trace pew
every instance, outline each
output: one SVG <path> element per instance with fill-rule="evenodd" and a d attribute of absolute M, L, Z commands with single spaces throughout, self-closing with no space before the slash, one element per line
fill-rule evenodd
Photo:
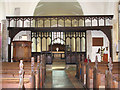
<path fill-rule="evenodd" d="M 33 61 L 29 62 L 23 62 L 24 70 L 23 83 L 25 88 L 43 88 L 43 87 L 45 80 L 46 71 L 45 56 L 43 55 L 39 56 L 38 57 L 38 61 L 36 62 L 34 62 L 34 58 L 32 56 L 31 60 Z M 21 81 L 19 73 L 20 69 L 19 66 L 19 62 L 11 62 L 13 63 L 7 62 L 3 62 L 2 65 L 2 72 L 0 73 L 2 76 L 2 78 L 0 78 L 2 80 L 1 85 L 2 83 L 2 88 L 22 88 L 19 85 L 20 81 Z"/>
<path fill-rule="evenodd" d="M 120 87 L 120 86 L 118 86 L 119 81 L 120 83 L 120 76 L 119 78 L 120 71 L 119 73 L 120 67 L 119 68 L 120 63 L 118 62 L 113 62 L 112 76 L 110 76 L 108 72 L 106 75 L 106 71 L 110 68 L 108 68 L 108 63 L 106 62 L 97 62 L 97 64 L 95 62 L 87 63 L 86 63 L 82 61 L 80 63 L 79 61 L 78 72 L 78 79 L 86 86 L 84 87 L 91 88 L 116 88 Z M 109 79 L 106 77 L 111 77 L 113 82 L 112 83 L 112 87 L 107 87 L 106 83 L 110 82 L 109 81 Z M 96 66 L 96 64 L 97 65 L 97 69 Z M 106 80 L 108 79 L 108 81 Z"/>

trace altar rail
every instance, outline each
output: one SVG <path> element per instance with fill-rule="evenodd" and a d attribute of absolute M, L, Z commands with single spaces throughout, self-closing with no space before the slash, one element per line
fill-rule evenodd
<path fill-rule="evenodd" d="M 111 23 L 113 16 L 114 15 L 86 15 L 82 16 L 83 15 L 79 16 L 7 16 L 6 18 L 8 22 L 8 27 L 80 27 L 85 26 L 83 27 L 92 26 L 111 26 L 112 22 Z"/>

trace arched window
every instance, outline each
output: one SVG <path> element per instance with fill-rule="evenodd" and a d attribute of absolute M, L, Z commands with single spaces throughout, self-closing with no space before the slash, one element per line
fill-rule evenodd
<path fill-rule="evenodd" d="M 56 43 L 63 44 L 64 44 L 63 36 L 63 32 L 52 32 L 52 44 Z"/>

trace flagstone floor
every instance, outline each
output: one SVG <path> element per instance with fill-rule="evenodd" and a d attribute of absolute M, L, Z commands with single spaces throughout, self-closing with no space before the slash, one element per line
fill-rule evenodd
<path fill-rule="evenodd" d="M 84 88 L 81 83 L 80 81 L 77 81 L 79 80 L 75 77 L 76 71 L 76 65 L 65 65 L 65 62 L 63 58 L 63 60 L 59 59 L 55 59 L 54 58 L 53 63 L 52 65 L 47 65 L 47 74 L 44 88 L 80 88 L 84 89 Z"/>

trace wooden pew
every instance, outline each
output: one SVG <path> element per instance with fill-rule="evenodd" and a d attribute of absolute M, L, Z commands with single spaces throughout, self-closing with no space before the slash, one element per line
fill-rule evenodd
<path fill-rule="evenodd" d="M 98 81 L 100 81 L 101 81 L 101 76 L 102 78 L 103 74 L 105 79 L 105 73 L 107 69 L 108 71 L 108 63 L 104 62 L 98 62 L 97 70 L 98 68 L 97 72 L 94 67 L 95 66 L 95 62 L 94 64 L 93 62 L 88 64 L 83 62 L 82 61 L 79 65 L 78 71 L 79 69 L 80 71 L 80 67 L 82 69 L 81 72 L 82 73 L 78 75 L 80 75 L 79 78 L 80 76 L 79 80 L 88 88 L 92 88 L 96 86 L 97 88 L 97 84 L 98 83 L 103 83 Z M 114 75 L 118 74 L 116 75 L 120 74 L 119 69 L 120 71 L 119 65 L 120 63 L 119 62 L 117 63 L 118 62 L 113 62 L 113 70 L 112 71 L 113 75 Z M 96 82 L 92 81 L 94 80 L 92 79 L 97 80 L 97 82 L 96 84 Z M 95 77 L 94 73 L 97 73 L 97 76 Z M 94 86 L 93 83 L 95 84 Z M 91 84 L 92 83 L 92 86 Z"/>
<path fill-rule="evenodd" d="M 45 81 L 46 65 L 47 64 L 43 64 L 45 60 L 45 58 L 44 58 L 40 65 L 41 66 L 41 70 L 40 67 L 39 68 L 38 63 L 34 62 L 34 66 L 32 67 L 34 67 L 32 70 L 31 65 L 31 63 L 29 62 L 24 62 L 24 73 L 25 71 L 24 76 L 24 80 L 25 88 L 29 88 L 33 87 L 37 88 L 35 87 L 39 88 L 42 88 L 44 84 L 43 84 Z M 9 88 L 10 88 L 9 85 L 13 85 L 15 87 L 14 88 L 18 88 L 19 80 L 19 62 L 15 62 L 11 63 L 7 62 L 3 62 L 2 65 L 2 72 L 0 74 L 2 74 L 2 78 L 1 78 L 3 86 L 3 88 L 8 88 L 4 85 L 6 84 L 8 87 Z M 41 80 L 42 86 L 40 87 L 40 81 L 39 81 L 40 79 L 38 79 L 38 75 L 40 76 Z M 30 78 L 33 76 L 35 78 Z M 30 81 L 33 80 L 33 83 Z M 43 78 L 42 76 L 44 76 L 44 80 Z M 39 72 L 42 74 L 37 73 Z M 33 71 L 33 72 L 30 71 L 34 70 Z M 31 73 L 35 72 L 34 73 L 34 74 Z M 36 78 L 36 82 L 35 80 Z M 32 84 L 33 86 L 31 86 Z M 12 87 L 10 87 L 12 88 L 14 87 Z M 34 85 L 33 84 L 34 82 Z"/>

